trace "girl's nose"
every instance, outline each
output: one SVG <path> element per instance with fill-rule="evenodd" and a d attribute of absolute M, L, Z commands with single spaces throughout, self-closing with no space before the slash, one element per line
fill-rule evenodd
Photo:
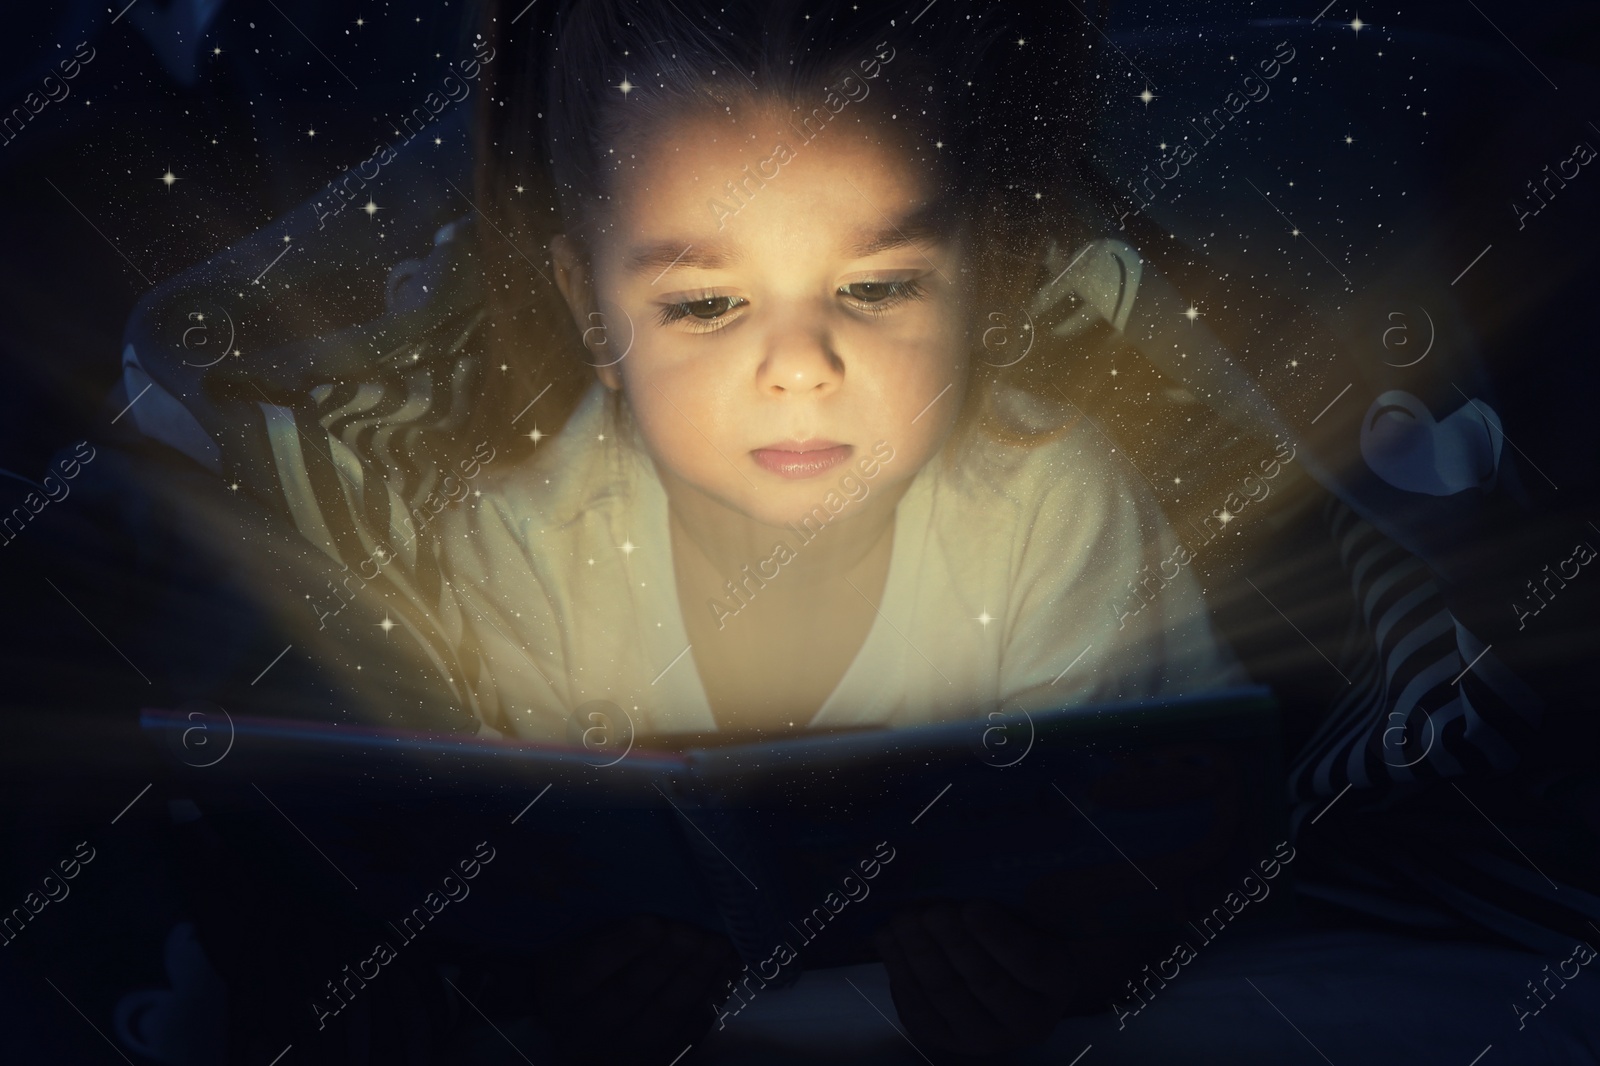
<path fill-rule="evenodd" d="M 766 356 L 758 371 L 758 386 L 775 395 L 820 395 L 838 388 L 844 377 L 844 364 L 832 350 L 824 332 L 791 325 L 777 330 L 769 342 Z"/>

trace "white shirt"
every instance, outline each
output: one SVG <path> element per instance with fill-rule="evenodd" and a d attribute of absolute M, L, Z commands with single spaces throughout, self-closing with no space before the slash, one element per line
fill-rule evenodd
<path fill-rule="evenodd" d="M 948 468 L 943 450 L 919 470 L 898 505 L 887 581 L 877 613 L 856 657 L 808 725 L 875 724 L 897 726 L 983 716 L 1005 699 L 1029 709 L 1214 687 L 1239 681 L 1237 668 L 1217 644 L 1195 578 L 1183 567 L 1140 610 L 1131 583 L 1147 564 L 1146 579 L 1177 545 L 1157 506 L 1096 429 L 1081 420 L 1053 440 L 1031 446 L 979 440 Z M 612 418 L 604 387 L 596 382 L 556 439 L 516 466 L 487 471 L 481 499 L 441 515 L 444 624 L 477 667 L 476 703 L 487 728 L 529 739 L 567 739 L 573 712 L 589 701 L 605 700 L 624 710 L 640 732 L 710 732 L 718 729 L 689 646 L 670 553 L 667 495 L 631 423 Z M 1033 429 L 1056 423 L 1044 405 L 1016 389 L 997 392 L 984 420 Z"/>

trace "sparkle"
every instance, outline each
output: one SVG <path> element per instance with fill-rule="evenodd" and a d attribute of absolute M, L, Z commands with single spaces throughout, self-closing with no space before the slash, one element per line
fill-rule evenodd
<path fill-rule="evenodd" d="M 1042 193 L 1036 192 L 1034 195 L 1035 200 L 1042 200 Z"/>
<path fill-rule="evenodd" d="M 363 18 L 359 18 L 354 22 L 358 27 L 362 27 L 365 23 Z"/>
<path fill-rule="evenodd" d="M 1291 235 L 1297 237 L 1300 235 L 1301 231 L 1299 231 L 1297 227 L 1291 230 Z"/>
<path fill-rule="evenodd" d="M 1202 317 L 1196 306 L 1192 305 L 1182 314 L 1189 320 L 1192 325 L 1198 317 Z"/>
<path fill-rule="evenodd" d="M 1153 94 L 1147 85 L 1142 92 L 1136 96 L 1147 106 L 1157 97 Z"/>
<path fill-rule="evenodd" d="M 508 364 L 502 363 L 499 365 L 499 369 L 503 372 L 507 372 L 509 368 Z"/>
<path fill-rule="evenodd" d="M 1110 370 L 1110 375 L 1114 377 L 1118 375 L 1118 371 L 1114 368 Z"/>
<path fill-rule="evenodd" d="M 442 139 L 437 137 L 434 140 L 435 146 L 442 145 Z"/>
<path fill-rule="evenodd" d="M 520 194 L 520 193 L 524 192 L 524 186 L 520 185 L 515 186 L 515 191 Z"/>
<path fill-rule="evenodd" d="M 537 446 L 538 443 L 545 435 L 535 426 L 526 436 Z"/>
<path fill-rule="evenodd" d="M 623 93 L 625 97 L 636 87 L 625 77 L 623 81 L 617 86 Z"/>
<path fill-rule="evenodd" d="M 369 215 L 370 220 L 380 208 L 370 199 L 361 209 Z"/>
<path fill-rule="evenodd" d="M 1174 484 L 1181 484 L 1181 477 L 1173 477 Z"/>
<path fill-rule="evenodd" d="M 631 538 L 628 538 L 619 548 L 624 552 L 625 556 L 631 556 L 632 551 L 637 550 L 637 546 L 631 543 Z"/>
<path fill-rule="evenodd" d="M 316 132 L 314 128 L 308 128 L 308 136 L 312 138 L 316 137 Z"/>
<path fill-rule="evenodd" d="M 1235 516 L 1225 509 L 1218 513 L 1218 519 L 1221 524 L 1225 525 L 1232 520 Z"/>
<path fill-rule="evenodd" d="M 944 146 L 944 142 L 942 140 L 934 142 L 937 149 L 942 149 Z"/>
<path fill-rule="evenodd" d="M 602 442 L 606 439 L 604 434 L 598 434 L 598 440 Z"/>
<path fill-rule="evenodd" d="M 1016 43 L 1019 47 L 1026 45 L 1026 40 L 1023 38 L 1018 38 Z"/>
<path fill-rule="evenodd" d="M 212 55 L 218 55 L 222 54 L 222 50 L 218 47 L 214 47 Z"/>
<path fill-rule="evenodd" d="M 232 482 L 229 486 L 230 490 L 234 491 L 238 490 L 240 486 L 237 482 Z"/>
<path fill-rule="evenodd" d="M 1359 36 L 1359 32 L 1367 25 L 1357 16 L 1349 24 L 1351 29 Z"/>
<path fill-rule="evenodd" d="M 1344 138 L 1344 142 L 1348 145 L 1353 144 L 1353 136 L 1348 135 Z"/>
<path fill-rule="evenodd" d="M 1297 368 L 1299 364 L 1297 360 L 1289 360 L 1289 366 L 1292 368 Z"/>
<path fill-rule="evenodd" d="M 169 168 L 160 178 L 167 186 L 170 189 L 175 182 L 179 179 L 171 172 Z"/>
<path fill-rule="evenodd" d="M 588 565 L 593 566 L 595 563 L 595 559 L 591 558 L 587 560 Z"/>
<path fill-rule="evenodd" d="M 985 606 L 982 613 L 973 619 L 979 621 L 986 631 L 987 626 L 990 622 L 995 620 L 994 616 L 989 615 Z"/>
<path fill-rule="evenodd" d="M 383 620 L 375 625 L 384 631 L 386 638 L 390 630 L 396 627 L 396 623 L 388 616 L 386 610 Z"/>

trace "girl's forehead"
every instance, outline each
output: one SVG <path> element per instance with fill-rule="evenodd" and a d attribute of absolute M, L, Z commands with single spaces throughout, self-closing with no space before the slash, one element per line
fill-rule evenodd
<path fill-rule="evenodd" d="M 806 130 L 788 108 L 768 106 L 720 115 L 692 114 L 664 124 L 629 147 L 626 159 L 618 162 L 613 183 L 611 239 L 625 242 L 627 257 L 653 263 L 659 246 L 678 242 L 674 254 L 693 244 L 703 265 L 734 258 L 758 244 L 829 245 L 864 256 L 900 244 L 939 238 L 938 221 L 951 217 L 937 198 L 935 174 L 915 156 L 905 135 L 869 113 L 836 115 L 825 128 Z"/>

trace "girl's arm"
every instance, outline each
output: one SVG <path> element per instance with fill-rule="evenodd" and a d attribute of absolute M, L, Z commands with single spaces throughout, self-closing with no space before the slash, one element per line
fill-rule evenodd
<path fill-rule="evenodd" d="M 1194 551 L 1169 528 L 1152 496 L 1132 477 L 1116 468 L 1126 461 L 1082 419 L 1076 428 L 1054 442 L 1039 446 L 1022 467 L 1019 479 L 1039 495 L 1031 520 L 1019 528 L 1013 554 L 1012 600 L 1000 670 L 1001 698 L 1022 709 L 1046 709 L 1072 703 L 1200 690 L 1244 682 L 1243 674 L 1216 637 L 1193 570 Z"/>

